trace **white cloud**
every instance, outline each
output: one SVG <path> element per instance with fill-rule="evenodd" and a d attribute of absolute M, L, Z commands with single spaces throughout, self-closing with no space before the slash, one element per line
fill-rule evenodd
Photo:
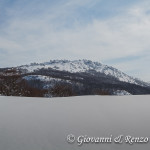
<path fill-rule="evenodd" d="M 0 43 L 0 48 L 2 48 L 9 53 L 26 52 L 31 52 L 33 55 L 22 58 L 17 55 L 17 62 L 15 56 L 11 57 L 12 62 L 10 64 L 6 62 L 6 66 L 14 64 L 15 65 L 19 65 L 18 62 L 23 63 L 32 62 L 32 60 L 37 61 L 46 61 L 50 59 L 59 59 L 63 58 L 68 59 L 79 59 L 84 58 L 101 61 L 105 61 L 117 58 L 132 56 L 137 56 L 142 54 L 149 50 L 150 44 L 150 14 L 146 12 L 150 11 L 150 3 L 145 2 L 131 7 L 125 10 L 123 14 L 119 14 L 114 17 L 101 20 L 96 18 L 88 23 L 83 25 L 80 20 L 77 20 L 74 13 L 79 6 L 83 6 L 87 5 L 89 8 L 93 2 L 91 0 L 85 1 L 77 1 L 66 1 L 68 2 L 57 6 L 49 11 L 44 11 L 40 16 L 22 17 L 18 16 L 10 19 L 9 21 L 9 25 L 2 29 L 4 34 L 0 35 L 1 42 Z M 142 70 L 142 64 L 149 64 L 150 56 L 142 55 L 141 66 L 136 66 L 137 61 L 133 61 L 132 63 L 126 61 L 126 62 L 115 65 L 123 71 L 129 72 L 130 71 L 136 69 Z M 72 27 L 67 28 L 64 26 L 62 26 L 68 22 L 67 18 L 75 17 Z M 147 80 L 147 75 L 142 74 L 142 77 Z M 149 74 L 148 73 L 144 70 L 145 74 Z M 61 21 L 61 17 L 63 18 Z"/>

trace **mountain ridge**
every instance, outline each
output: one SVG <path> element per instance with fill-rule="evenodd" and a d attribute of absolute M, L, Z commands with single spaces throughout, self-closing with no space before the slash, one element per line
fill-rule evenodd
<path fill-rule="evenodd" d="M 19 68 L 27 70 L 29 72 L 34 72 L 34 70 L 37 70 L 43 68 L 51 68 L 57 70 L 63 71 L 67 71 L 72 73 L 81 72 L 88 72 L 90 70 L 94 70 L 98 72 L 103 73 L 107 75 L 110 75 L 114 77 L 118 78 L 119 81 L 121 81 L 135 84 L 143 86 L 150 86 L 150 84 L 149 83 L 137 78 L 132 77 L 121 71 L 111 66 L 105 65 L 99 62 L 89 60 L 85 59 L 81 59 L 77 60 L 50 60 L 49 62 L 39 63 L 32 63 L 28 65 L 24 65 L 16 67 L 19 69 Z"/>

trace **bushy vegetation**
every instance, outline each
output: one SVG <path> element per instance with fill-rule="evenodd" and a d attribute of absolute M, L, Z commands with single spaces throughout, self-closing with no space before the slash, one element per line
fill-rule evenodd
<path fill-rule="evenodd" d="M 0 76 L 0 93 L 1 95 L 10 96 L 18 96 L 35 97 L 43 97 L 46 91 L 42 89 L 34 88 L 28 85 L 28 83 L 24 80 L 22 79 L 20 75 L 13 75 L 9 76 Z"/>

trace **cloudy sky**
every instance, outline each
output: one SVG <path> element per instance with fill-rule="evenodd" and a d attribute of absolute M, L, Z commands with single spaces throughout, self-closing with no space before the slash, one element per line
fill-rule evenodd
<path fill-rule="evenodd" d="M 146 81 L 150 81 L 150 68 L 149 70 L 150 62 L 150 1 L 146 0 L 72 0 L 0 0 L 0 68 L 3 67 L 16 66 L 33 62 L 43 62 L 48 61 L 51 59 L 88 59 L 96 61 L 115 67 L 132 76 L 140 78 Z"/>

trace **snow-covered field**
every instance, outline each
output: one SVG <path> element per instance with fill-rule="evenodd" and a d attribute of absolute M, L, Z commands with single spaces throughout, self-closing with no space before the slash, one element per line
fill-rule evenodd
<path fill-rule="evenodd" d="M 150 116 L 149 118 L 150 110 L 149 108 L 150 104 L 150 96 L 128 96 L 124 97 L 116 96 L 112 97 L 102 96 L 88 96 L 80 97 L 58 98 L 52 98 L 48 99 L 44 98 L 33 98 L 11 97 L 6 97 L 0 96 L 0 150 L 149 150 L 150 146 L 150 143 L 144 144 L 135 144 L 131 145 L 125 144 L 86 144 L 82 146 L 78 146 L 76 142 L 73 144 L 69 144 L 65 141 L 68 134 L 73 134 L 77 137 L 80 135 L 95 136 L 97 137 L 114 135 L 114 137 L 120 135 L 142 136 L 146 136 L 150 137 Z"/>

